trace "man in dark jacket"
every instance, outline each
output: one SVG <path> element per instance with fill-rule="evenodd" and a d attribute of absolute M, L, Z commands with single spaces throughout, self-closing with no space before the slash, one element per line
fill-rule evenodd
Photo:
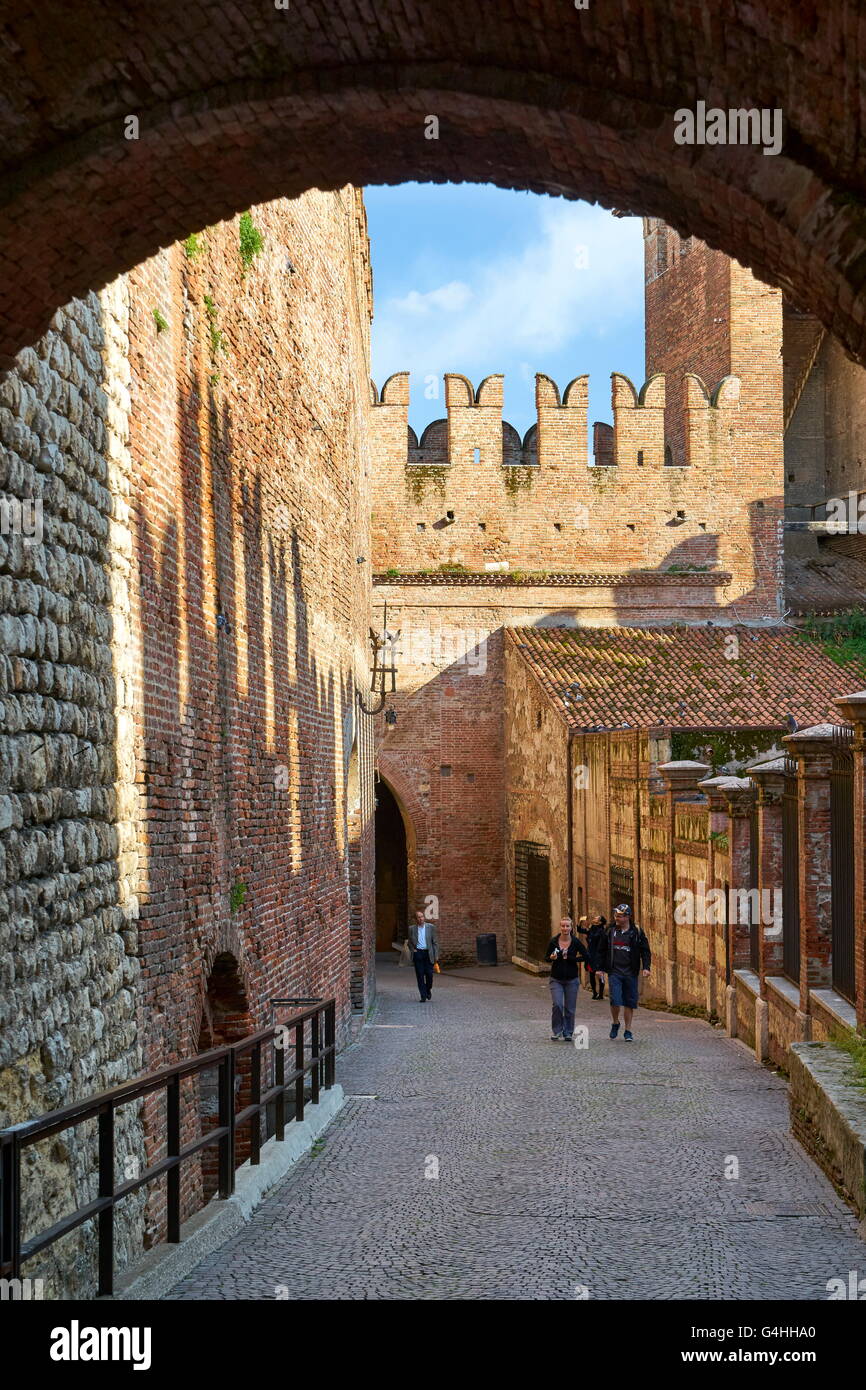
<path fill-rule="evenodd" d="M 595 962 L 596 977 L 603 985 L 605 973 L 608 977 L 612 1024 L 609 1035 L 612 1040 L 618 1036 L 620 1007 L 624 1010 L 624 1041 L 634 1041 L 631 1027 L 633 1011 L 638 1006 L 638 978 L 642 967 L 644 976 L 650 975 L 651 953 L 645 932 L 633 922 L 630 908 L 626 903 L 614 908 L 614 919 L 598 940 Z"/>

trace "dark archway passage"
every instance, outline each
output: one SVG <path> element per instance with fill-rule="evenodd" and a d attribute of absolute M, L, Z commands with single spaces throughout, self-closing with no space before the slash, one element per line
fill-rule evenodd
<path fill-rule="evenodd" d="M 380 780 L 377 784 L 375 821 L 376 871 L 376 951 L 390 951 L 393 942 L 405 938 L 408 921 L 408 873 L 406 832 L 402 814 L 395 797 L 386 783 Z"/>
<path fill-rule="evenodd" d="M 0 198 L 4 206 L 0 247 L 0 363 L 42 334 L 56 308 L 139 263 L 155 250 L 253 204 L 318 188 L 406 180 L 472 180 L 602 201 L 605 205 L 655 215 L 735 257 L 818 317 L 861 361 L 866 359 L 866 164 L 860 74 L 866 62 L 866 34 L 857 0 L 840 0 L 827 9 L 781 1 L 685 9 L 671 0 L 610 0 L 581 11 L 563 0 L 511 0 L 494 11 L 482 0 L 447 0 L 421 7 L 383 0 L 369 11 L 343 0 L 326 7 L 300 0 L 284 10 L 252 0 L 159 4 L 130 12 L 97 0 L 24 0 L 5 17 L 0 73 L 4 102 L 0 120 Z M 675 112 L 701 102 L 719 108 L 780 110 L 784 129 L 782 153 L 767 157 L 758 145 L 675 144 Z"/>
<path fill-rule="evenodd" d="M 238 1041 L 254 1030 L 247 996 L 235 957 L 226 951 L 215 957 L 208 981 L 200 1026 L 198 1051 L 202 1053 L 216 1047 Z M 219 1123 L 218 1074 L 216 1068 L 202 1074 L 199 1083 L 199 1103 L 202 1134 Z M 201 1171 L 203 1192 L 206 1200 L 213 1196 L 218 1188 L 218 1151 L 215 1144 L 202 1152 Z M 237 1079 L 236 1110 L 240 1110 L 248 1103 L 250 1094 L 250 1057 L 248 1053 L 239 1060 Z M 243 1126 L 236 1133 L 235 1166 L 239 1167 L 250 1155 L 249 1126 Z"/>

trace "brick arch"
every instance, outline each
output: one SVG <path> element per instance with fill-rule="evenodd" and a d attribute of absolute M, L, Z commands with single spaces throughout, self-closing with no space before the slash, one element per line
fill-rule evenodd
<path fill-rule="evenodd" d="M 41 334 L 56 307 L 128 269 L 164 245 L 254 203 L 317 188 L 405 180 L 473 180 L 599 200 L 608 206 L 657 216 L 735 256 L 817 315 L 861 360 L 866 360 L 866 208 L 866 144 L 859 139 L 857 89 L 866 49 L 857 0 L 839 0 L 829 23 L 819 8 L 776 0 L 744 8 L 722 2 L 699 17 L 671 0 L 615 0 L 580 11 L 562 0 L 510 1 L 492 12 L 486 0 L 445 0 L 424 7 L 383 0 L 367 13 L 352 0 L 335 0 L 326 13 L 311 0 L 295 0 L 285 11 L 257 0 L 202 0 L 145 7 L 131 24 L 126 9 L 76 0 L 21 0 L 6 20 L 0 58 L 3 231 L 0 243 L 0 362 Z M 781 107 L 786 121 L 785 151 L 774 158 L 748 147 L 675 145 L 673 112 L 698 100 L 725 107 Z M 128 114 L 139 119 L 138 139 L 124 139 Z M 438 139 L 428 139 L 430 114 L 439 119 Z"/>
<path fill-rule="evenodd" d="M 428 815 L 408 779 L 401 771 L 396 762 L 388 757 L 387 749 L 380 752 L 376 777 L 385 784 L 395 801 L 403 821 L 406 838 L 407 870 L 407 893 L 408 909 L 410 916 L 418 905 L 422 887 L 418 882 L 418 846 L 426 844 L 428 835 Z"/>
<path fill-rule="evenodd" d="M 256 1029 L 250 1011 L 248 991 L 237 959 L 228 949 L 215 954 L 207 975 L 199 1026 L 198 1049 L 200 1053 L 241 1040 Z M 202 1132 L 215 1127 L 219 1121 L 218 1100 L 218 1080 L 216 1068 L 201 1074 L 198 1081 L 198 1108 Z M 204 1195 L 207 1200 L 218 1190 L 218 1150 L 214 1146 L 201 1151 L 201 1181 Z M 248 1053 L 239 1060 L 236 1076 L 236 1110 L 240 1111 L 249 1102 L 251 1095 L 251 1059 Z M 235 1162 L 238 1167 L 250 1156 L 250 1128 L 245 1126 L 237 1131 L 235 1149 Z"/>

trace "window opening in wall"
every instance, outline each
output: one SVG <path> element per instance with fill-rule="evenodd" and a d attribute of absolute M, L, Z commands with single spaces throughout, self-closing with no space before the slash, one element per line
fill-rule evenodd
<path fill-rule="evenodd" d="M 477 466 L 481 461 L 481 454 L 480 447 L 474 447 L 474 462 Z"/>

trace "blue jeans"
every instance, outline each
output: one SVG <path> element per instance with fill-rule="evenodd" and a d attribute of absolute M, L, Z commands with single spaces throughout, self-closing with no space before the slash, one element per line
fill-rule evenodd
<path fill-rule="evenodd" d="M 579 989 L 579 980 L 560 981 L 550 977 L 549 982 L 552 1004 L 551 1030 L 553 1034 L 571 1037 L 574 1029 L 575 1015 L 575 1007 Z"/>
<path fill-rule="evenodd" d="M 634 1009 L 638 1007 L 638 976 L 630 974 L 625 976 L 614 973 L 608 976 L 609 988 L 609 1003 L 613 1006 L 623 1006 L 627 1008 Z"/>

